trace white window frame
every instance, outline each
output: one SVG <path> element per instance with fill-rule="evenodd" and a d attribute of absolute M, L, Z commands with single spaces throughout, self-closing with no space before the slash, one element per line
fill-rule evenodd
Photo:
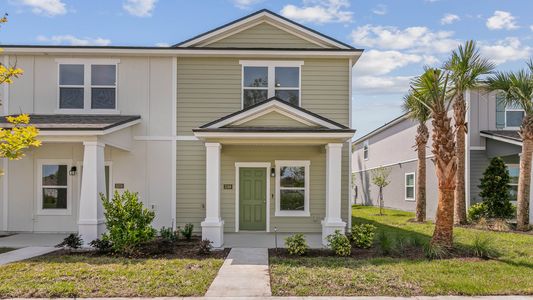
<path fill-rule="evenodd" d="M 72 215 L 72 177 L 69 173 L 72 166 L 72 160 L 64 159 L 38 159 L 36 168 L 37 178 L 36 190 L 37 208 L 37 215 L 46 215 L 50 216 L 57 215 Z M 42 189 L 48 187 L 42 185 L 42 169 L 43 165 L 67 165 L 67 186 L 52 186 L 55 188 L 67 188 L 67 209 L 42 209 L 43 202 L 43 198 Z"/>
<path fill-rule="evenodd" d="M 505 165 L 508 171 L 510 167 L 517 168 L 518 168 L 519 170 L 520 166 L 519 164 L 508 164 L 506 163 Z M 515 183 L 509 183 L 509 186 L 516 186 L 518 190 L 518 183 L 514 184 Z M 517 201 L 516 200 L 512 200 L 510 201 L 511 203 L 516 205 Z"/>
<path fill-rule="evenodd" d="M 415 172 L 408 172 L 410 173 L 405 173 L 404 180 L 404 192 L 405 200 L 408 201 L 415 201 L 416 199 L 416 177 Z M 408 187 L 412 187 L 413 189 L 413 197 L 411 198 L 410 199 L 407 195 L 407 189 Z M 413 177 L 413 185 L 407 185 L 407 177 L 412 175 Z"/>
<path fill-rule="evenodd" d="M 369 141 L 367 140 L 365 140 L 363 144 L 363 156 L 364 160 L 368 160 L 369 156 Z"/>
<path fill-rule="evenodd" d="M 120 114 L 118 107 L 118 90 L 119 72 L 118 72 L 120 60 L 116 59 L 56 59 L 57 67 L 57 100 L 56 113 L 81 114 L 93 113 L 102 114 Z M 60 87 L 75 87 L 79 88 L 83 87 L 84 91 L 84 107 L 81 109 L 60 108 Z M 91 109 L 91 98 L 92 88 L 115 88 L 115 109 Z M 84 85 L 82 86 L 60 85 L 60 65 L 84 65 Z M 92 65 L 115 65 L 115 86 L 110 86 L 92 85 L 92 80 L 91 75 L 92 69 Z"/>
<path fill-rule="evenodd" d="M 524 112 L 524 116 L 525 116 L 525 112 L 523 109 L 517 108 L 510 108 L 507 106 L 505 107 L 504 116 L 504 121 L 505 123 L 504 130 L 516 130 L 520 129 L 520 126 L 507 126 L 507 112 Z"/>
<path fill-rule="evenodd" d="M 275 206 L 275 217 L 309 217 L 310 215 L 309 201 L 310 195 L 310 160 L 275 160 L 275 176 L 276 174 L 275 183 Z M 304 194 L 304 211 L 289 211 L 280 209 L 280 193 L 281 189 L 280 182 L 280 171 L 281 167 L 305 167 Z M 302 188 L 291 188 L 287 187 L 283 190 L 299 190 Z"/>
<path fill-rule="evenodd" d="M 240 60 L 239 62 L 241 65 L 241 109 L 244 109 L 244 89 L 267 90 L 267 99 L 275 96 L 276 90 L 298 90 L 299 94 L 298 99 L 299 99 L 298 106 L 301 106 L 302 101 L 301 94 L 301 84 L 302 80 L 301 71 L 301 67 L 305 63 L 302 61 L 262 61 Z M 299 80 L 297 88 L 293 87 L 285 87 L 275 88 L 275 67 L 299 67 Z M 244 67 L 266 67 L 268 70 L 268 78 L 267 87 L 244 87 Z"/>

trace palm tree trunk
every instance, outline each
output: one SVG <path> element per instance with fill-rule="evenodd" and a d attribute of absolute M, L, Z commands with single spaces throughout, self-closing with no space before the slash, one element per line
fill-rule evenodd
<path fill-rule="evenodd" d="M 416 178 L 416 222 L 424 222 L 426 219 L 426 147 L 429 135 L 427 125 L 426 127 L 425 122 L 421 122 L 417 129 L 417 134 L 416 141 L 417 145 L 418 163 L 417 165 L 418 171 Z"/>
<path fill-rule="evenodd" d="M 436 224 L 431 243 L 440 245 L 446 247 L 451 247 L 453 243 L 453 228 L 454 206 L 454 194 L 456 183 L 455 177 L 457 169 L 454 136 L 450 119 L 447 115 L 447 111 L 433 111 L 432 116 L 433 132 L 432 136 L 433 140 L 432 152 L 435 156 L 434 160 L 436 168 L 436 173 L 438 181 L 438 203 L 436 219 Z"/>
<path fill-rule="evenodd" d="M 465 118 L 466 114 L 466 105 L 463 94 L 461 91 L 456 98 L 453 105 L 456 134 L 456 149 L 457 161 L 456 184 L 455 192 L 454 217 L 454 224 L 466 224 L 466 212 L 465 189 L 465 137 L 467 130 L 467 126 Z"/>
<path fill-rule="evenodd" d="M 522 151 L 520 159 L 520 169 L 517 200 L 517 230 L 529 230 L 529 203 L 531 179 L 532 158 L 533 146 L 533 116 L 527 114 L 524 118 L 520 132 L 523 140 Z"/>

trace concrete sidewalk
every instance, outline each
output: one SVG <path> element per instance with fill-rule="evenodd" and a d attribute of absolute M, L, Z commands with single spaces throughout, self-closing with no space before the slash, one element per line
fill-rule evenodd
<path fill-rule="evenodd" d="M 8 264 L 9 263 L 27 259 L 34 257 L 39 256 L 58 250 L 57 248 L 51 247 L 27 247 L 19 249 L 0 254 L 0 265 Z"/>
<path fill-rule="evenodd" d="M 268 249 L 264 248 L 232 248 L 229 254 L 207 292 L 205 297 L 228 297 L 233 298 L 238 297 L 271 296 L 269 271 L 268 264 Z"/>

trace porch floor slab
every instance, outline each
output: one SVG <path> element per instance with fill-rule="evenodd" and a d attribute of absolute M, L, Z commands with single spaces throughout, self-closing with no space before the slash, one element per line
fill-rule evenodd
<path fill-rule="evenodd" d="M 8 264 L 9 263 L 19 261 L 46 254 L 57 250 L 57 248 L 51 247 L 27 247 L 19 249 L 0 254 L 0 265 Z"/>
<path fill-rule="evenodd" d="M 63 241 L 64 238 L 68 236 L 68 234 L 60 233 L 19 233 L 8 236 L 0 238 L 0 247 L 14 248 L 33 247 L 53 247 Z"/>
<path fill-rule="evenodd" d="M 258 232 L 239 232 L 237 233 L 224 233 L 224 243 L 223 247 L 230 248 L 276 248 L 276 236 L 274 233 Z M 304 233 L 305 238 L 310 248 L 323 248 L 321 233 Z M 277 247 L 281 248 L 285 248 L 285 239 L 288 237 L 294 235 L 291 233 L 277 233 Z"/>
<path fill-rule="evenodd" d="M 207 297 L 252 297 L 261 296 L 259 297 L 271 296 L 270 281 L 268 262 L 268 250 L 265 248 L 232 248 L 228 256 L 208 290 L 206 294 Z"/>

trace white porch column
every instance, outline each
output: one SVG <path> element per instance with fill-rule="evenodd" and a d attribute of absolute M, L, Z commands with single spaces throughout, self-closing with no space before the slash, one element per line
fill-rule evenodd
<path fill-rule="evenodd" d="M 326 215 L 322 223 L 322 241 L 324 245 L 327 245 L 326 237 L 339 229 L 344 234 L 346 223 L 341 220 L 341 199 L 342 157 L 342 143 L 330 143 L 326 145 Z"/>
<path fill-rule="evenodd" d="M 79 218 L 78 222 L 79 228 L 79 233 L 82 237 L 86 245 L 101 235 L 105 230 L 102 201 L 100 199 L 100 193 L 105 194 L 104 145 L 103 143 L 95 141 L 85 141 L 84 146 L 83 171 L 82 178 L 79 211 Z"/>
<path fill-rule="evenodd" d="M 224 223 L 221 218 L 220 207 L 220 153 L 221 147 L 220 143 L 205 143 L 206 151 L 206 219 L 201 223 L 202 229 L 202 239 L 206 239 L 210 240 L 215 248 L 223 246 L 223 227 Z"/>

